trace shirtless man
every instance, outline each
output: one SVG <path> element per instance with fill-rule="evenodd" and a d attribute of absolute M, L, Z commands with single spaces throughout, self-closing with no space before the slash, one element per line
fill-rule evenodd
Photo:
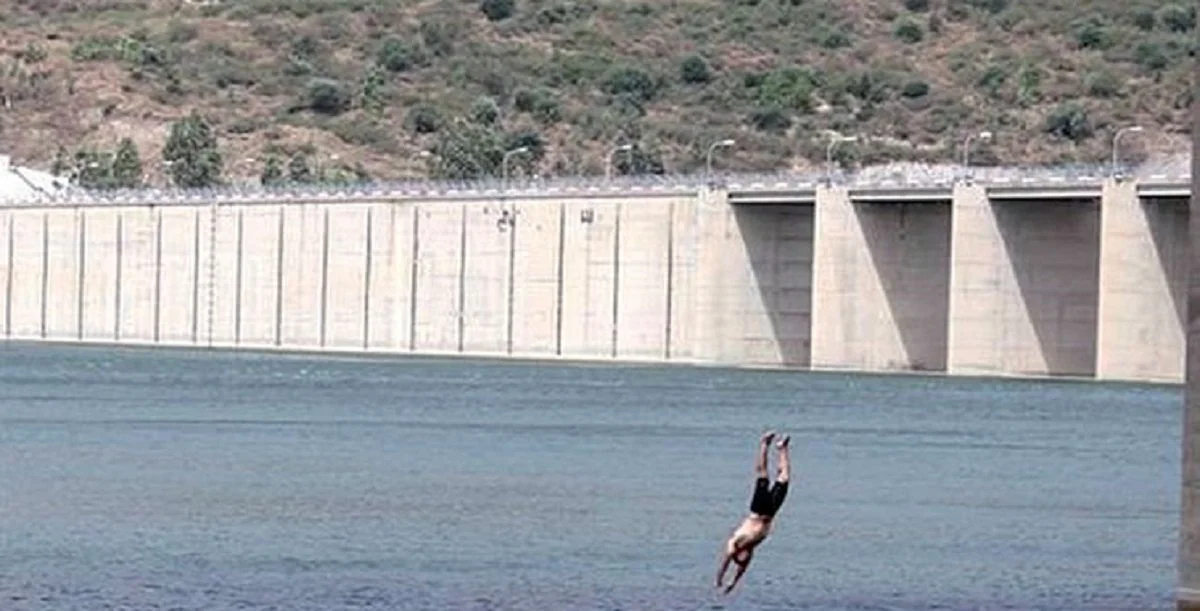
<path fill-rule="evenodd" d="M 774 517 L 786 497 L 790 473 L 789 454 L 789 436 L 784 436 L 776 443 L 779 455 L 777 476 L 773 486 L 768 479 L 768 450 L 775 436 L 775 432 L 768 432 L 761 437 L 758 459 L 756 463 L 756 479 L 754 492 L 750 506 L 750 513 L 726 542 L 722 555 L 722 560 L 716 579 L 716 587 L 722 587 L 725 574 L 731 561 L 738 566 L 732 582 L 724 589 L 725 594 L 731 592 L 744 574 L 752 558 L 754 550 L 769 534 Z"/>

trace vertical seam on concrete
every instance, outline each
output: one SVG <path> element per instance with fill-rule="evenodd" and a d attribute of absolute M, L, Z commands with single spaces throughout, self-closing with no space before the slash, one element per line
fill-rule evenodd
<path fill-rule="evenodd" d="M 665 332 L 664 355 L 664 360 L 670 360 L 671 352 L 673 300 L 674 250 L 674 229 L 676 205 L 676 201 L 671 201 L 669 205 L 667 236 L 667 255 L 666 288 Z"/>
<path fill-rule="evenodd" d="M 373 207 L 367 207 L 366 228 L 363 301 L 363 336 L 362 344 L 364 352 L 369 349 L 370 337 L 371 285 L 372 272 L 373 228 Z"/>
<path fill-rule="evenodd" d="M 193 275 L 192 308 L 191 340 L 193 344 L 198 343 L 198 321 L 199 315 L 198 311 L 199 301 L 200 245 L 200 225 L 199 208 L 195 208 L 194 213 Z"/>
<path fill-rule="evenodd" d="M 283 279 L 283 263 L 285 248 L 285 235 L 286 207 L 282 206 L 279 209 L 279 215 L 277 235 L 276 264 L 276 296 L 274 330 L 274 344 L 280 347 L 282 339 L 282 327 L 283 293 L 284 286 Z"/>
<path fill-rule="evenodd" d="M 565 220 L 566 216 L 566 203 L 559 203 L 559 226 L 557 252 L 556 316 L 556 344 L 555 351 L 556 355 L 561 356 L 562 350 L 563 313 L 564 279 Z"/>
<path fill-rule="evenodd" d="M 8 271 L 6 275 L 6 299 L 5 322 L 5 329 L 6 337 L 11 337 L 12 333 L 12 308 L 14 248 L 14 214 L 10 212 L 8 216 L 7 257 L 7 262 Z"/>
<path fill-rule="evenodd" d="M 328 286 L 329 229 L 329 207 L 323 209 L 321 277 L 319 323 L 319 345 L 324 348 L 326 344 Z"/>
<path fill-rule="evenodd" d="M 244 210 L 239 207 L 237 217 L 237 238 L 235 270 L 235 274 L 234 337 L 234 345 L 240 345 L 242 316 L 243 267 L 244 231 Z"/>
<path fill-rule="evenodd" d="M 216 283 L 217 247 L 217 235 L 219 204 L 214 201 L 210 207 L 210 220 L 209 253 L 207 307 L 207 344 L 211 349 L 213 342 L 215 315 Z"/>
<path fill-rule="evenodd" d="M 116 220 L 115 243 L 115 277 L 113 335 L 114 341 L 119 341 L 121 333 L 121 314 L 123 251 L 123 215 L 118 211 Z"/>
<path fill-rule="evenodd" d="M 78 254 L 76 287 L 77 295 L 76 327 L 77 339 L 83 340 L 85 297 L 84 299 L 86 259 L 86 213 L 81 206 L 77 211 Z"/>
<path fill-rule="evenodd" d="M 44 339 L 46 337 L 47 317 L 48 268 L 49 244 L 48 228 L 49 212 L 43 212 L 42 235 L 42 259 L 40 303 L 40 337 Z"/>
<path fill-rule="evenodd" d="M 419 223 L 420 213 L 419 206 L 414 204 L 412 208 L 413 212 L 412 231 L 412 242 L 410 260 L 409 322 L 409 350 L 415 352 L 417 315 L 417 295 L 419 271 Z"/>
<path fill-rule="evenodd" d="M 156 343 L 160 341 L 161 312 L 161 288 L 162 266 L 162 207 L 155 210 L 155 262 L 154 323 L 153 338 Z"/>
<path fill-rule="evenodd" d="M 516 219 L 517 211 L 515 206 L 510 210 L 508 266 L 506 316 L 507 320 L 506 339 L 506 353 L 511 355 L 513 351 L 514 309 L 515 292 L 514 288 L 515 270 L 515 253 L 517 225 Z"/>
<path fill-rule="evenodd" d="M 461 204 L 460 239 L 460 250 L 458 280 L 457 333 L 458 331 L 457 348 L 458 352 L 462 352 L 464 348 L 465 322 L 465 278 L 467 234 L 467 204 Z"/>
<path fill-rule="evenodd" d="M 613 294 L 612 309 L 611 334 L 611 356 L 616 359 L 618 352 L 619 307 L 620 267 L 620 237 L 622 202 L 617 202 L 614 223 L 612 296 Z"/>

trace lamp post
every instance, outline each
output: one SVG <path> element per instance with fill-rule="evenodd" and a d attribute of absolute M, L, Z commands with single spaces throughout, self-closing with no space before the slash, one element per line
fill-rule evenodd
<path fill-rule="evenodd" d="M 983 141 L 990 141 L 994 135 L 989 131 L 982 131 L 976 134 L 971 134 L 966 137 L 963 148 L 963 159 L 962 163 L 964 167 L 965 174 L 969 177 L 969 162 L 970 144 L 973 139 L 977 138 Z"/>
<path fill-rule="evenodd" d="M 731 139 L 727 139 L 715 142 L 708 147 L 706 159 L 706 183 L 710 179 L 712 171 L 712 161 L 714 152 L 717 148 L 730 147 L 734 146 L 737 143 Z"/>
<path fill-rule="evenodd" d="M 1117 130 L 1113 137 L 1112 146 L 1111 175 L 1115 178 L 1118 176 L 1119 146 L 1119 141 L 1122 135 L 1126 133 L 1132 133 L 1144 131 L 1142 127 L 1138 125 L 1132 125 Z"/>
<path fill-rule="evenodd" d="M 606 181 L 611 179 L 613 168 L 613 159 L 618 152 L 628 152 L 632 150 L 632 144 L 624 144 L 615 148 L 607 155 L 606 160 L 605 173 Z"/>
<path fill-rule="evenodd" d="M 838 144 L 842 143 L 857 142 L 858 136 L 844 136 L 835 132 L 830 132 L 832 138 L 827 146 L 826 155 L 826 184 L 832 184 L 833 164 L 833 152 Z"/>
<path fill-rule="evenodd" d="M 502 188 L 507 191 L 508 177 L 508 163 L 511 157 L 518 154 L 528 153 L 529 149 L 527 146 L 522 146 L 506 152 L 502 160 Z"/>

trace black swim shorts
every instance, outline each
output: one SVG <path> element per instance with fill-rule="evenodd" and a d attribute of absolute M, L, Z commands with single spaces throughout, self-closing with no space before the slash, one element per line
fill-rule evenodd
<path fill-rule="evenodd" d="M 776 482 L 772 485 L 767 478 L 761 477 L 755 481 L 755 488 L 751 502 L 750 511 L 763 516 L 773 517 L 783 503 L 788 489 L 788 482 Z"/>

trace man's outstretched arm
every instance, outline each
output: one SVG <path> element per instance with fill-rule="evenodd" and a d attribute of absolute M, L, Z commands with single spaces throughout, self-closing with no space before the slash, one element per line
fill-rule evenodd
<path fill-rule="evenodd" d="M 719 567 L 716 578 L 716 587 L 720 588 L 723 584 L 724 577 L 727 571 L 729 565 L 733 558 L 733 554 L 726 551 L 723 555 L 722 561 Z"/>
<path fill-rule="evenodd" d="M 725 588 L 725 593 L 731 592 L 739 582 L 746 570 L 752 558 L 752 552 L 748 552 L 745 557 L 744 561 L 733 560 L 737 566 L 732 582 Z"/>

